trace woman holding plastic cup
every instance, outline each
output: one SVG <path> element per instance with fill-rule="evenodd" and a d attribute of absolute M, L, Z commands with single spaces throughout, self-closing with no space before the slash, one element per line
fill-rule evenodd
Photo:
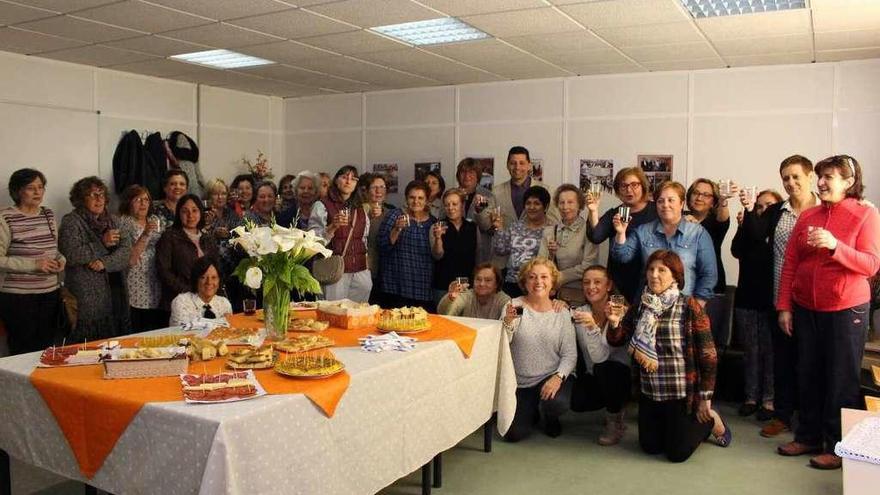
<path fill-rule="evenodd" d="M 456 177 L 459 184 L 459 188 L 465 192 L 465 201 L 463 207 L 464 217 L 477 223 L 480 238 L 476 258 L 477 264 L 493 260 L 492 245 L 492 237 L 494 233 L 490 213 L 497 205 L 496 199 L 491 191 L 479 185 L 479 180 L 481 176 L 481 169 L 477 161 L 472 158 L 465 158 L 459 162 L 456 171 Z"/>
<path fill-rule="evenodd" d="M 685 189 L 679 182 L 665 181 L 658 186 L 655 196 L 658 219 L 631 230 L 619 213 L 614 215 L 613 222 L 616 233 L 611 249 L 611 257 L 617 262 L 628 262 L 641 259 L 643 266 L 647 266 L 647 260 L 652 253 L 659 249 L 667 249 L 673 251 L 680 257 L 685 269 L 685 285 L 679 288 L 684 295 L 692 295 L 703 305 L 712 298 L 717 279 L 716 258 L 709 233 L 699 224 L 687 221 L 682 215 L 685 199 Z"/>
<path fill-rule="evenodd" d="M 478 239 L 476 223 L 463 218 L 464 210 L 465 192 L 459 189 L 449 189 L 442 196 L 445 213 L 445 219 L 435 223 L 431 232 L 431 242 L 432 254 L 435 260 L 433 285 L 434 293 L 434 302 L 438 303 L 442 297 L 446 295 L 451 282 L 462 277 L 466 285 L 475 265 Z"/>
<path fill-rule="evenodd" d="M 417 306 L 430 310 L 434 307 L 432 287 L 434 264 L 431 245 L 431 232 L 436 220 L 427 209 L 428 187 L 423 181 L 412 181 L 406 186 L 405 193 L 407 205 L 406 209 L 393 210 L 387 214 L 379 230 L 378 239 L 380 258 L 380 277 L 383 303 L 384 307 Z"/>
<path fill-rule="evenodd" d="M 538 252 L 538 257 L 545 257 L 554 261 L 561 273 L 561 286 L 558 291 L 558 297 L 571 305 L 579 306 L 585 302 L 581 281 L 585 268 L 595 264 L 598 258 L 598 246 L 590 241 L 587 234 L 589 228 L 587 222 L 580 214 L 585 202 L 584 194 L 573 184 L 563 184 L 554 192 L 554 203 L 560 214 L 560 222 L 553 226 L 545 227 L 542 242 Z"/>
<path fill-rule="evenodd" d="M 126 275 L 129 293 L 131 328 L 134 332 L 139 332 L 161 328 L 168 324 L 168 314 L 159 309 L 161 296 L 161 286 L 155 264 L 156 246 L 161 235 L 157 217 L 148 217 L 151 200 L 149 191 L 140 185 L 130 185 L 124 190 L 120 199 L 119 212 L 121 217 L 120 228 L 122 236 L 126 238 L 131 246 L 128 271 Z"/>
<path fill-rule="evenodd" d="M 861 364 L 867 330 L 870 293 L 868 279 L 880 269 L 880 215 L 875 207 L 863 203 L 862 171 L 858 162 L 850 156 L 839 155 L 824 159 L 815 165 L 821 205 L 802 212 L 797 221 L 786 249 L 776 306 L 779 326 L 786 335 L 797 335 L 799 359 L 797 364 L 800 414 L 794 441 L 779 447 L 778 452 L 783 455 L 819 454 L 810 460 L 811 466 L 822 469 L 837 469 L 842 460 L 833 453 L 835 444 L 841 437 L 840 408 L 860 408 L 860 382 Z"/>
<path fill-rule="evenodd" d="M 550 204 L 550 194 L 544 187 L 532 186 L 524 194 L 524 216 L 509 226 L 504 226 L 504 215 L 496 215 L 493 220 L 493 227 L 497 232 L 492 241 L 494 255 L 506 257 L 507 261 L 507 272 L 503 287 L 505 292 L 512 297 L 523 295 L 518 280 L 518 275 L 521 267 L 538 254 L 543 237 L 545 227 L 552 226 L 546 215 L 547 210 Z"/>
<path fill-rule="evenodd" d="M 339 282 L 322 286 L 324 297 L 328 300 L 348 299 L 359 302 L 368 302 L 373 283 L 367 261 L 367 240 L 370 227 L 370 218 L 361 206 L 356 190 L 359 179 L 358 169 L 350 164 L 340 168 L 333 177 L 327 197 L 315 203 L 312 208 L 308 228 L 328 241 L 328 246 L 337 255 L 344 256 L 344 272 Z"/>
<path fill-rule="evenodd" d="M 652 198 L 648 180 L 641 168 L 637 167 L 622 168 L 616 175 L 613 184 L 615 195 L 622 201 L 619 206 L 608 209 L 600 218 L 599 214 L 600 196 L 590 195 L 586 198 L 587 218 L 590 225 L 587 235 L 593 244 L 600 244 L 615 235 L 613 219 L 620 207 L 629 208 L 629 223 L 631 230 L 657 219 L 657 212 Z M 625 263 L 615 260 L 609 251 L 607 266 L 612 280 L 617 290 L 631 302 L 637 299 L 639 290 L 642 284 L 642 260 L 637 258 Z"/>
<path fill-rule="evenodd" d="M 598 444 L 606 446 L 615 445 L 620 441 L 626 428 L 623 422 L 624 406 L 629 397 L 630 387 L 630 358 L 625 349 L 609 347 L 605 337 L 609 324 L 616 325 L 625 313 L 626 305 L 624 297 L 614 293 L 614 287 L 606 268 L 600 265 L 594 265 L 587 268 L 583 273 L 582 288 L 586 304 L 572 310 L 572 319 L 574 323 L 580 357 L 577 376 L 574 383 L 571 406 L 573 411 L 582 412 L 605 408 L 605 430 L 598 436 Z"/>
<path fill-rule="evenodd" d="M 726 277 L 721 255 L 721 246 L 730 226 L 730 213 L 728 207 L 728 199 L 738 194 L 739 190 L 738 186 L 732 181 L 725 179 L 720 180 L 719 184 L 704 178 L 697 178 L 687 190 L 688 207 L 687 218 L 700 223 L 708 232 L 711 237 L 716 257 L 717 281 L 714 290 L 715 294 L 724 294 L 726 286 Z"/>
<path fill-rule="evenodd" d="M 490 319 L 500 319 L 505 306 L 510 301 L 510 297 L 501 290 L 501 271 L 491 263 L 487 262 L 475 267 L 472 275 L 474 288 L 470 289 L 467 277 L 460 277 L 450 282 L 447 293 L 438 304 L 438 313 L 446 315 Z"/>
<path fill-rule="evenodd" d="M 165 174 L 163 178 L 162 187 L 164 198 L 153 203 L 152 210 L 152 214 L 157 215 L 160 219 L 162 223 L 160 230 L 170 226 L 174 223 L 177 201 L 188 192 L 189 183 L 188 177 L 184 171 L 179 169 L 169 169 Z"/>

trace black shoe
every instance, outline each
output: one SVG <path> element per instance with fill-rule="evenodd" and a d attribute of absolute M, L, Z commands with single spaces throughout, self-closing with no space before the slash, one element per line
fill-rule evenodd
<path fill-rule="evenodd" d="M 558 437 L 561 433 L 562 429 L 561 424 L 559 420 L 554 418 L 555 419 L 546 419 L 545 422 L 544 431 L 546 435 L 552 438 Z"/>
<path fill-rule="evenodd" d="M 754 403 L 745 403 L 738 409 L 738 415 L 744 417 L 754 414 L 758 411 L 758 406 Z"/>
<path fill-rule="evenodd" d="M 768 421 L 773 418 L 774 412 L 773 410 L 768 409 L 761 407 L 754 416 L 759 421 Z"/>

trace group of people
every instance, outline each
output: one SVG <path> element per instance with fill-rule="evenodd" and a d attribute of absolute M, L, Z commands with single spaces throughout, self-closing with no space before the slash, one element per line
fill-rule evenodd
<path fill-rule="evenodd" d="M 858 373 L 867 322 L 868 278 L 880 269 L 880 215 L 863 197 L 861 167 L 851 156 L 833 156 L 815 165 L 800 155 L 784 160 L 779 170 L 788 199 L 769 189 L 752 195 L 730 183 L 722 195 L 716 181 L 700 178 L 687 188 L 675 181 L 662 182 L 652 191 L 641 167 L 618 170 L 612 187 L 621 204 L 599 214 L 600 194 L 566 183 L 551 191 L 532 177 L 528 149 L 511 147 L 506 163 L 510 178 L 488 189 L 480 185 L 479 162 L 467 157 L 455 169 L 456 187 L 448 187 L 438 171 L 406 185 L 401 207 L 387 203 L 388 179 L 378 172 L 361 175 L 356 167 L 346 165 L 327 178 L 307 171 L 283 177 L 279 184 L 240 174 L 228 185 L 220 178 L 208 182 L 203 198 L 190 193 L 187 175 L 177 168 L 166 172 L 161 200 L 139 185 L 128 186 L 120 196 L 118 214 L 108 211 L 108 188 L 97 176 L 78 180 L 70 190 L 71 211 L 56 225 L 55 213 L 42 205 L 47 180 L 38 170 L 20 169 L 11 175 L 8 188 L 14 205 L 0 210 L 0 315 L 7 328 L 11 353 L 34 351 L 50 345 L 60 325 L 69 321 L 69 341 L 103 338 L 240 311 L 244 300 L 255 296 L 230 275 L 244 254 L 229 246 L 233 229 L 245 222 L 261 225 L 273 223 L 315 231 L 344 262 L 343 277 L 322 286 L 323 298 L 377 303 L 386 307 L 417 306 L 444 314 L 501 320 L 509 339 L 518 382 L 516 415 L 506 439 L 523 439 L 540 420 L 550 436 L 560 435 L 562 412 L 606 409 L 605 428 L 597 441 L 605 446 L 619 443 L 624 431 L 623 412 L 634 376 L 639 379 L 639 440 L 643 449 L 679 462 L 688 458 L 704 439 L 729 446 L 733 432 L 711 406 L 717 359 L 712 333 L 713 306 L 727 286 L 720 248 L 731 223 L 728 203 L 738 196 L 742 207 L 731 251 L 740 262 L 735 318 L 746 347 L 746 399 L 739 413 L 772 419 L 761 433 L 772 435 L 789 428 L 796 403 L 800 412 L 795 441 L 779 448 L 782 455 L 817 453 L 813 465 L 834 468 L 833 444 L 839 436 L 839 407 L 858 407 Z M 598 263 L 599 244 L 609 241 L 609 255 L 605 265 Z M 818 194 L 812 191 L 813 176 L 818 176 Z"/>

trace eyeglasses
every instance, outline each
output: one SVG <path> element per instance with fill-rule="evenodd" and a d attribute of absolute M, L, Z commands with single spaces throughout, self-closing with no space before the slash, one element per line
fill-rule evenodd
<path fill-rule="evenodd" d="M 370 186 L 369 189 L 371 191 L 385 191 L 387 186 L 381 185 L 377 186 Z"/>
<path fill-rule="evenodd" d="M 106 194 L 103 192 L 92 192 L 85 195 L 89 198 L 97 200 L 98 199 L 102 199 L 106 198 Z"/>
<path fill-rule="evenodd" d="M 641 183 L 639 182 L 632 182 L 628 183 L 624 183 L 620 184 L 619 189 L 619 190 L 623 191 L 628 190 L 634 190 L 637 188 L 641 187 Z"/>
<path fill-rule="evenodd" d="M 147 197 L 138 197 L 140 198 L 136 198 L 132 201 L 139 203 L 149 203 L 150 201 L 151 200 Z"/>
<path fill-rule="evenodd" d="M 693 193 L 692 191 L 692 196 L 697 197 L 706 198 L 710 198 L 714 197 L 714 194 L 709 192 L 702 192 L 694 191 Z"/>

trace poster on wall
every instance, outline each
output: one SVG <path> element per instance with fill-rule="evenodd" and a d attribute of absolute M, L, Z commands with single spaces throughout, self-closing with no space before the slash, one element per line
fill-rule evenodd
<path fill-rule="evenodd" d="M 647 177 L 651 190 L 654 191 L 658 185 L 664 181 L 672 179 L 673 163 L 673 155 L 655 155 L 641 154 L 637 156 L 637 162 Z"/>
<path fill-rule="evenodd" d="M 583 158 L 579 160 L 579 186 L 582 190 L 586 191 L 590 189 L 590 184 L 597 182 L 602 185 L 603 190 L 609 192 L 613 191 L 613 181 L 614 159 L 585 159 Z"/>
<path fill-rule="evenodd" d="M 438 161 L 434 162 L 419 162 L 414 164 L 414 180 L 424 180 L 425 176 L 430 172 L 435 172 L 439 174 L 441 173 L 441 162 Z"/>
<path fill-rule="evenodd" d="M 478 181 L 479 185 L 487 189 L 491 190 L 494 184 L 494 156 L 483 156 L 483 157 L 471 155 L 473 159 L 477 162 L 479 173 L 479 177 Z"/>
<path fill-rule="evenodd" d="M 389 194 L 394 194 L 398 192 L 398 163 L 374 163 L 372 166 L 373 173 L 381 174 L 385 177 L 387 189 L 386 192 Z"/>
<path fill-rule="evenodd" d="M 531 163 L 532 167 L 530 173 L 532 179 L 538 182 L 543 182 L 543 158 L 532 158 Z"/>

